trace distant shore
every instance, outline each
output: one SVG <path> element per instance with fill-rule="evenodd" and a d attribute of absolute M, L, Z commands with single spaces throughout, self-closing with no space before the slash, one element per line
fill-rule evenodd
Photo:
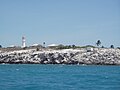
<path fill-rule="evenodd" d="M 120 49 L 114 49 L 96 48 L 88 49 L 84 48 L 74 49 L 62 49 L 58 50 L 50 49 L 38 49 L 38 50 L 34 48 L 28 48 L 30 49 L 16 50 L 5 50 L 1 49 L 0 52 L 0 64 L 75 64 L 82 65 L 80 64 L 93 65 L 120 65 Z"/>

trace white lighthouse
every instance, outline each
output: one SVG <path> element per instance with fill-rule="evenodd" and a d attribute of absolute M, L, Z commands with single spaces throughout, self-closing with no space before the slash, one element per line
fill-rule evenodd
<path fill-rule="evenodd" d="M 22 48 L 26 47 L 26 42 L 25 37 L 22 37 Z"/>

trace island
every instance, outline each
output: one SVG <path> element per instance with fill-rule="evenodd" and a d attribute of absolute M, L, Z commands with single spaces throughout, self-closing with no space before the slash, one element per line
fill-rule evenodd
<path fill-rule="evenodd" d="M 106 48 L 90 47 L 91 46 L 80 48 L 65 48 L 67 49 L 59 48 L 46 48 L 42 47 L 38 46 L 40 47 L 36 47 L 22 48 L 23 49 L 19 48 L 15 49 L 16 48 L 4 48 L 0 49 L 0 64 L 68 64 L 85 65 L 120 65 L 120 49 L 116 48 Z"/>

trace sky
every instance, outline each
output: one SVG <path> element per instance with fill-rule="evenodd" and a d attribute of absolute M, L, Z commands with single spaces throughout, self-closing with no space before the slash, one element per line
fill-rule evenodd
<path fill-rule="evenodd" d="M 85 45 L 95 45 L 96 40 L 101 40 L 102 45 L 106 47 L 111 47 L 109 46 L 113 44 L 116 47 L 120 46 L 120 0 L 0 0 L 0 43 L 3 47 L 7 47 L 11 45 L 17 45 L 21 46 L 21 39 L 24 35 L 26 39 L 26 43 L 28 46 L 36 43 L 41 44 L 46 41 L 46 45 L 53 44 L 53 43 L 58 44 L 73 45 L 73 44 L 82 46 Z"/>

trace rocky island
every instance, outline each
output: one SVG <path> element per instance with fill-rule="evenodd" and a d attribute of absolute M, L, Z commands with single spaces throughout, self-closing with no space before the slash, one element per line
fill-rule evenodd
<path fill-rule="evenodd" d="M 39 50 L 35 49 L 16 50 L 9 51 L 5 50 L 0 50 L 0 64 L 75 64 L 82 65 L 80 64 L 91 65 L 120 65 L 120 49 L 103 48 L 93 48 L 92 50 L 88 50 L 85 48 L 79 48 L 77 49 L 62 49 L 58 50 L 50 49 L 43 49 Z"/>

